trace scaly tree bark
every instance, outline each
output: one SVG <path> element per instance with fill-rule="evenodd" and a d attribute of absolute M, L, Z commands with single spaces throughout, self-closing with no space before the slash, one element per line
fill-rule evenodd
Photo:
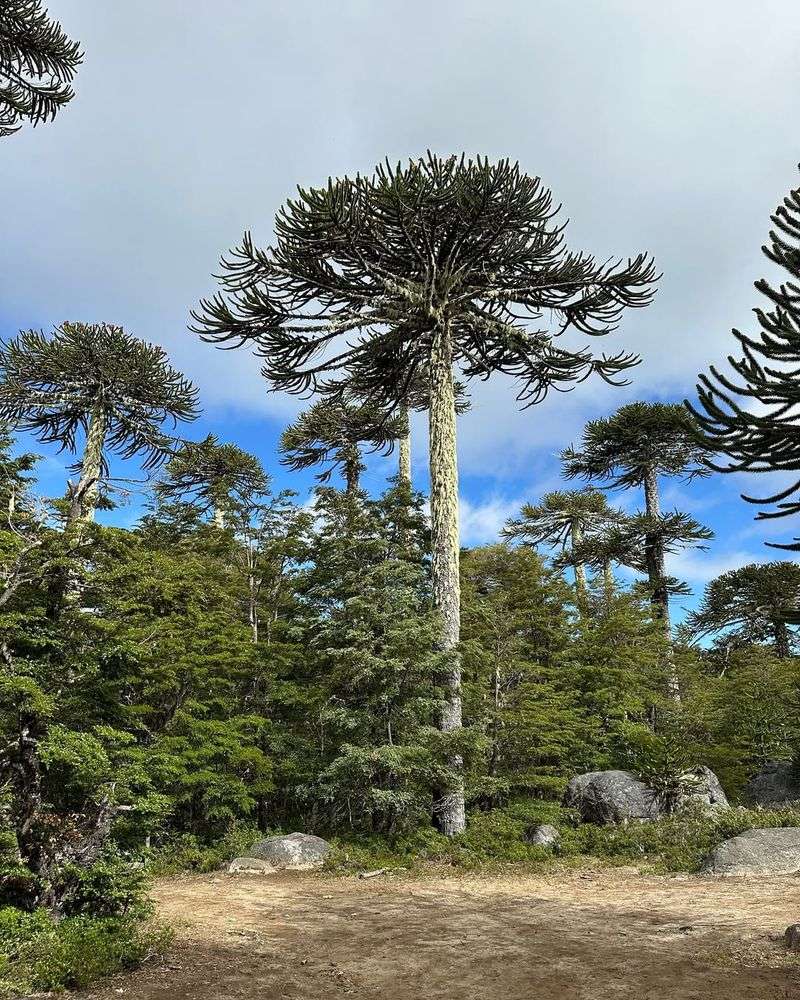
<path fill-rule="evenodd" d="M 410 415 L 407 406 L 401 406 L 400 411 L 400 419 L 403 426 L 402 432 L 398 442 L 398 471 L 399 481 L 412 488 L 411 439 Z"/>
<path fill-rule="evenodd" d="M 302 189 L 276 216 L 276 245 L 258 249 L 249 234 L 223 263 L 222 290 L 193 313 L 195 331 L 213 342 L 254 343 L 264 360 L 262 372 L 274 390 L 339 394 L 356 384 L 358 395 L 387 412 L 411 404 L 416 387 L 428 379 L 432 457 L 432 528 L 435 541 L 434 586 L 442 618 L 442 648 L 449 652 L 458 645 L 456 544 L 457 510 L 452 378 L 455 365 L 467 379 L 502 372 L 520 379 L 519 399 L 525 407 L 541 400 L 553 384 L 575 384 L 594 372 L 611 383 L 638 361 L 630 354 L 594 357 L 589 350 L 568 350 L 553 336 L 569 327 L 592 337 L 612 331 L 624 309 L 649 303 L 656 275 L 652 259 L 642 254 L 623 263 L 598 263 L 588 254 L 567 251 L 549 191 L 511 162 L 429 155 L 402 166 L 378 165 L 373 174 L 329 181 L 323 188 Z M 464 805 L 459 774 L 440 810 L 440 825 L 451 834 L 463 828 Z M 458 725 L 460 672 L 455 665 L 441 720 L 443 726 Z"/>

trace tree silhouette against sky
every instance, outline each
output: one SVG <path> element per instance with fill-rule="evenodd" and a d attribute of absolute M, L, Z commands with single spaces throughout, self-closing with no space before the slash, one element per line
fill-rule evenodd
<path fill-rule="evenodd" d="M 71 83 L 83 58 L 79 43 L 70 39 L 58 23 L 50 19 L 40 0 L 4 0 L 0 7 L 0 137 L 11 136 L 26 122 L 35 125 L 53 120 L 57 113 L 75 96 Z"/>

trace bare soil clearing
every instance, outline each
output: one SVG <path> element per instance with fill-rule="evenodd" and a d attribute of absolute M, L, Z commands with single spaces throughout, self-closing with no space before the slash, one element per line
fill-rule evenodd
<path fill-rule="evenodd" d="M 83 995 L 87 1000 L 258 1000 L 320 1000 L 343 997 L 401 1000 L 731 1000 L 800 1000 L 800 965 L 786 958 L 782 945 L 772 938 L 800 918 L 800 879 L 774 878 L 756 880 L 646 877 L 614 870 L 601 873 L 515 878 L 455 877 L 355 879 L 307 875 L 246 877 L 222 875 L 187 877 L 160 882 L 156 892 L 160 916 L 178 927 L 175 946 L 166 960 Z"/>

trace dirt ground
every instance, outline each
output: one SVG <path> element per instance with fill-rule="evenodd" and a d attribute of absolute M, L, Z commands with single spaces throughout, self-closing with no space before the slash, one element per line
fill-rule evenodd
<path fill-rule="evenodd" d="M 310 875 L 244 877 L 223 875 L 187 877 L 160 882 L 156 893 L 160 915 L 177 927 L 176 943 L 166 959 L 83 995 L 84 1000 L 318 1000 L 343 997 L 388 1000 L 739 1000 L 800 1000 L 800 963 L 788 958 L 777 938 L 788 924 L 800 921 L 800 879 L 719 880 L 645 877 L 626 871 L 537 877 L 334 878 Z"/>

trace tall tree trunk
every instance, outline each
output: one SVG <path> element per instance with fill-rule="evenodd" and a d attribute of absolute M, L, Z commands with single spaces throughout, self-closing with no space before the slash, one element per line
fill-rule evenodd
<path fill-rule="evenodd" d="M 343 471 L 345 482 L 345 490 L 348 495 L 352 496 L 358 491 L 360 483 L 361 461 L 360 453 L 357 445 L 347 444 L 343 467 Z"/>
<path fill-rule="evenodd" d="M 662 540 L 657 532 L 648 532 L 645 539 L 645 555 L 646 567 L 651 590 L 651 598 L 655 616 L 660 621 L 667 646 L 665 668 L 668 695 L 675 702 L 681 702 L 680 684 L 674 666 L 674 661 L 668 590 L 666 580 L 665 554 Z M 645 506 L 647 517 L 655 519 L 660 518 L 660 502 L 657 473 L 654 467 L 647 469 L 644 480 Z"/>
<path fill-rule="evenodd" d="M 789 634 L 786 622 L 781 619 L 777 618 L 773 620 L 773 632 L 777 657 L 784 659 L 789 658 L 791 651 Z"/>
<path fill-rule="evenodd" d="M 409 413 L 407 407 L 401 407 L 400 416 L 405 429 L 403 434 L 399 441 L 399 466 L 398 471 L 400 483 L 410 488 L 412 484 L 411 461 L 411 434 Z"/>
<path fill-rule="evenodd" d="M 441 650 L 449 655 L 449 665 L 445 679 L 445 689 L 440 721 L 440 729 L 446 733 L 460 730 L 462 723 L 461 664 L 458 649 L 460 638 L 459 521 L 458 478 L 456 440 L 456 420 L 452 365 L 452 345 L 449 326 L 444 323 L 435 327 L 431 352 L 429 413 L 430 495 L 432 539 L 432 576 L 434 603 L 441 617 L 442 629 Z M 439 825 L 443 833 L 451 837 L 465 829 L 465 811 L 463 777 L 463 758 L 455 754 L 450 761 L 455 777 L 451 788 L 445 790 L 438 814 Z"/>
<path fill-rule="evenodd" d="M 586 608 L 587 600 L 587 582 L 586 569 L 584 563 L 580 562 L 573 562 L 577 602 L 579 611 L 583 612 Z M 582 541 L 583 535 L 582 528 L 577 518 L 572 520 L 570 534 L 571 547 L 573 554 Z"/>
<path fill-rule="evenodd" d="M 604 558 L 602 569 L 603 575 L 604 595 L 606 607 L 610 607 L 614 592 L 614 579 L 611 560 Z"/>
<path fill-rule="evenodd" d="M 82 460 L 80 477 L 68 515 L 68 524 L 71 526 L 79 522 L 88 523 L 94 519 L 99 492 L 99 485 L 102 468 L 103 449 L 108 426 L 108 416 L 104 408 L 99 404 L 94 407 L 91 416 Z"/>
<path fill-rule="evenodd" d="M 103 449 L 108 428 L 108 414 L 99 402 L 92 410 L 82 459 L 80 476 L 77 485 L 68 495 L 69 502 L 64 531 L 67 553 L 76 557 L 82 542 L 85 526 L 93 521 L 98 499 L 103 456 Z M 79 561 L 57 568 L 47 585 L 47 613 L 49 618 L 55 621 L 59 619 L 67 603 L 76 600 L 80 592 L 79 571 Z"/>
<path fill-rule="evenodd" d="M 220 530 L 225 530 L 225 512 L 223 508 L 215 505 L 213 513 L 213 522 L 216 528 Z"/>

